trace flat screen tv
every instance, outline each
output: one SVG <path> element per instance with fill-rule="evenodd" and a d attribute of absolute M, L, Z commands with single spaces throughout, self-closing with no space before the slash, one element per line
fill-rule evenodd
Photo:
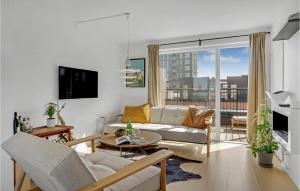
<path fill-rule="evenodd" d="M 59 99 L 68 99 L 89 98 L 98 98 L 98 71 L 94 71 L 79 69 L 60 66 L 59 67 Z"/>

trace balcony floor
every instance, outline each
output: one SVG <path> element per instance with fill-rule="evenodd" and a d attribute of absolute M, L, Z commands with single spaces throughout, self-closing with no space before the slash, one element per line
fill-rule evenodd
<path fill-rule="evenodd" d="M 222 127 L 221 130 L 221 141 L 230 142 L 246 144 L 247 142 L 246 130 L 245 128 L 235 129 L 232 132 L 231 128 L 226 127 Z M 213 126 L 212 131 L 212 139 L 215 135 L 215 129 Z"/>

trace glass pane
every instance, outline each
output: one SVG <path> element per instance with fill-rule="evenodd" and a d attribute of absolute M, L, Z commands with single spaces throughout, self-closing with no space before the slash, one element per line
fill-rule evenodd
<path fill-rule="evenodd" d="M 223 134 L 221 136 L 222 140 L 231 141 L 237 141 L 246 142 L 246 124 L 245 122 L 247 114 L 247 102 L 248 80 L 249 51 L 249 47 L 239 47 L 237 48 L 225 48 L 220 50 L 220 67 L 221 89 L 221 125 Z"/>
<path fill-rule="evenodd" d="M 165 91 L 164 92 L 165 102 L 166 106 L 178 106 L 187 107 L 188 105 L 192 105 L 205 106 L 209 108 L 214 108 L 215 88 L 215 52 L 211 50 L 205 50 L 207 51 L 186 52 L 182 53 L 162 54 L 160 56 L 160 60 L 162 80 L 162 86 Z"/>

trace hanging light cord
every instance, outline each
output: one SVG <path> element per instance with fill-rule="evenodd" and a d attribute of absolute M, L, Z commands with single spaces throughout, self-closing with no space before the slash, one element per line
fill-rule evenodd
<path fill-rule="evenodd" d="M 130 59 L 129 61 L 130 53 L 130 13 L 126 13 L 126 15 L 128 27 L 127 30 L 128 28 L 127 35 L 128 35 L 127 38 L 127 53 L 126 66 L 129 66 L 130 64 Z"/>

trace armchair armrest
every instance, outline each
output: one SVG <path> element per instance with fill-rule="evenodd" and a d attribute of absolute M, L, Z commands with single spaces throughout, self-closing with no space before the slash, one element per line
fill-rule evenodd
<path fill-rule="evenodd" d="M 92 152 L 95 152 L 95 139 L 97 139 L 101 138 L 101 135 L 94 135 L 90 136 L 78 139 L 75 139 L 71 141 L 65 143 L 65 145 L 70 147 L 75 145 L 90 141 L 91 141 L 91 144 Z"/>
<path fill-rule="evenodd" d="M 150 166 L 159 163 L 161 163 L 161 188 L 163 191 L 167 188 L 165 188 L 166 184 L 166 159 L 172 155 L 174 155 L 172 151 L 165 150 L 161 150 L 148 156 L 140 160 L 134 162 L 126 166 L 114 174 L 111 175 L 103 179 L 93 183 L 87 185 L 80 189 L 78 190 L 81 191 L 101 191 L 105 188 L 129 176 Z"/>

